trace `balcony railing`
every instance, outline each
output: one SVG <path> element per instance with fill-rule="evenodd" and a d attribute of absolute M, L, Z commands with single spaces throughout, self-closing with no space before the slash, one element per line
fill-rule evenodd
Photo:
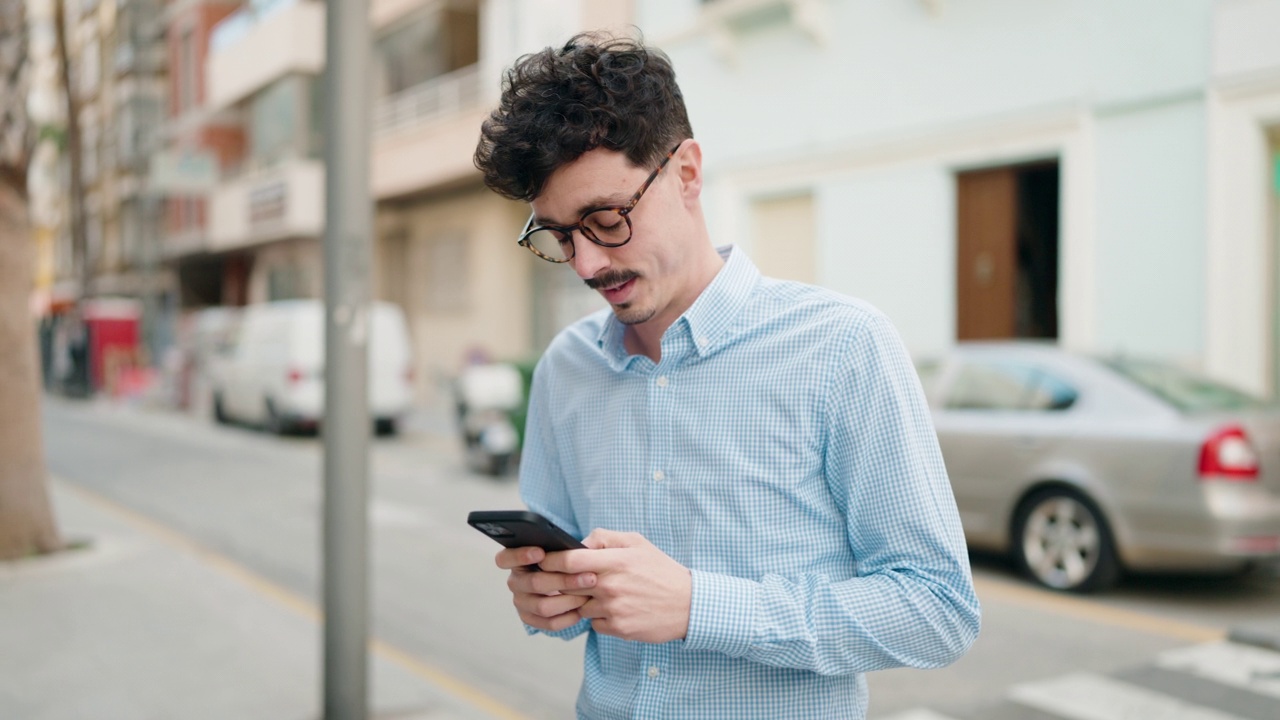
<path fill-rule="evenodd" d="M 375 108 L 372 122 L 375 135 L 387 134 L 474 107 L 480 100 L 479 65 L 471 65 L 430 80 L 390 96 L 380 101 Z"/>

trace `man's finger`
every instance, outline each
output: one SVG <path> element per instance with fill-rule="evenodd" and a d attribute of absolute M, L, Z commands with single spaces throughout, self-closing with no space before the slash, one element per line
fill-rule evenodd
<path fill-rule="evenodd" d="M 522 615 L 528 614 L 543 618 L 553 618 L 568 612 L 578 610 L 588 598 L 578 596 L 566 595 L 559 595 L 551 596 L 516 593 L 513 599 L 513 603 Z"/>
<path fill-rule="evenodd" d="M 594 573 L 570 574 L 542 571 L 532 571 L 519 568 L 513 570 L 508 579 L 508 587 L 514 592 L 548 595 L 555 594 L 567 591 L 588 589 L 595 586 L 597 578 Z"/>
<path fill-rule="evenodd" d="M 596 528 L 583 541 L 584 545 L 591 549 L 623 548 L 640 546 L 647 542 L 643 536 L 637 533 L 613 531 L 601 528 Z"/>
<path fill-rule="evenodd" d="M 551 618 L 545 618 L 530 614 L 518 613 L 523 623 L 545 631 L 556 632 L 567 628 L 576 624 L 581 620 L 581 616 L 574 610 Z"/>
<path fill-rule="evenodd" d="M 547 553 L 546 557 L 539 563 L 539 568 L 548 572 L 568 574 L 589 573 L 598 573 L 608 570 L 618 562 L 615 551 L 609 550 L 579 549 Z"/>
<path fill-rule="evenodd" d="M 500 569 L 512 569 L 536 564 L 543 560 L 546 555 L 545 551 L 537 547 L 521 547 L 523 548 L 504 549 L 498 552 L 495 557 L 495 562 Z"/>

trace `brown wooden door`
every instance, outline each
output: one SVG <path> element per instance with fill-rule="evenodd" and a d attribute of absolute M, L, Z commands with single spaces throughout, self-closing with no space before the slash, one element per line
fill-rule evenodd
<path fill-rule="evenodd" d="M 957 340 L 1013 338 L 1016 333 L 1015 300 L 1017 273 L 1017 225 L 1018 177 L 1015 169 L 1008 167 L 957 174 Z"/>

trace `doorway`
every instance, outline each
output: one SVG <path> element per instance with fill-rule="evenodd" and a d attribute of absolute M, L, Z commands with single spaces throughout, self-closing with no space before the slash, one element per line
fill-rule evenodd
<path fill-rule="evenodd" d="M 1057 340 L 1059 330 L 1058 289 L 1059 278 L 1060 172 L 1058 160 L 957 173 L 957 337 L 958 341 L 1027 338 Z"/>

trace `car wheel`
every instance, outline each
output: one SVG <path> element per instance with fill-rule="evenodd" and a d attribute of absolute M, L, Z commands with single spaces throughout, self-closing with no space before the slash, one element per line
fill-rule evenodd
<path fill-rule="evenodd" d="M 1036 493 L 1025 500 L 1020 507 L 1015 519 L 1012 545 L 1016 562 L 1023 573 L 1040 584 L 1051 589 L 1073 592 L 1089 592 L 1105 589 L 1119 578 L 1119 568 L 1110 531 L 1103 515 L 1086 496 L 1066 488 L 1050 488 Z"/>
<path fill-rule="evenodd" d="M 265 401 L 265 412 L 266 418 L 265 429 L 270 433 L 274 435 L 281 435 L 285 434 L 287 427 L 285 421 L 276 410 L 272 401 L 269 399 Z"/>
<path fill-rule="evenodd" d="M 222 396 L 219 394 L 215 394 L 213 400 L 213 414 L 215 422 L 219 424 L 229 424 L 229 418 L 226 413 L 223 404 Z"/>

